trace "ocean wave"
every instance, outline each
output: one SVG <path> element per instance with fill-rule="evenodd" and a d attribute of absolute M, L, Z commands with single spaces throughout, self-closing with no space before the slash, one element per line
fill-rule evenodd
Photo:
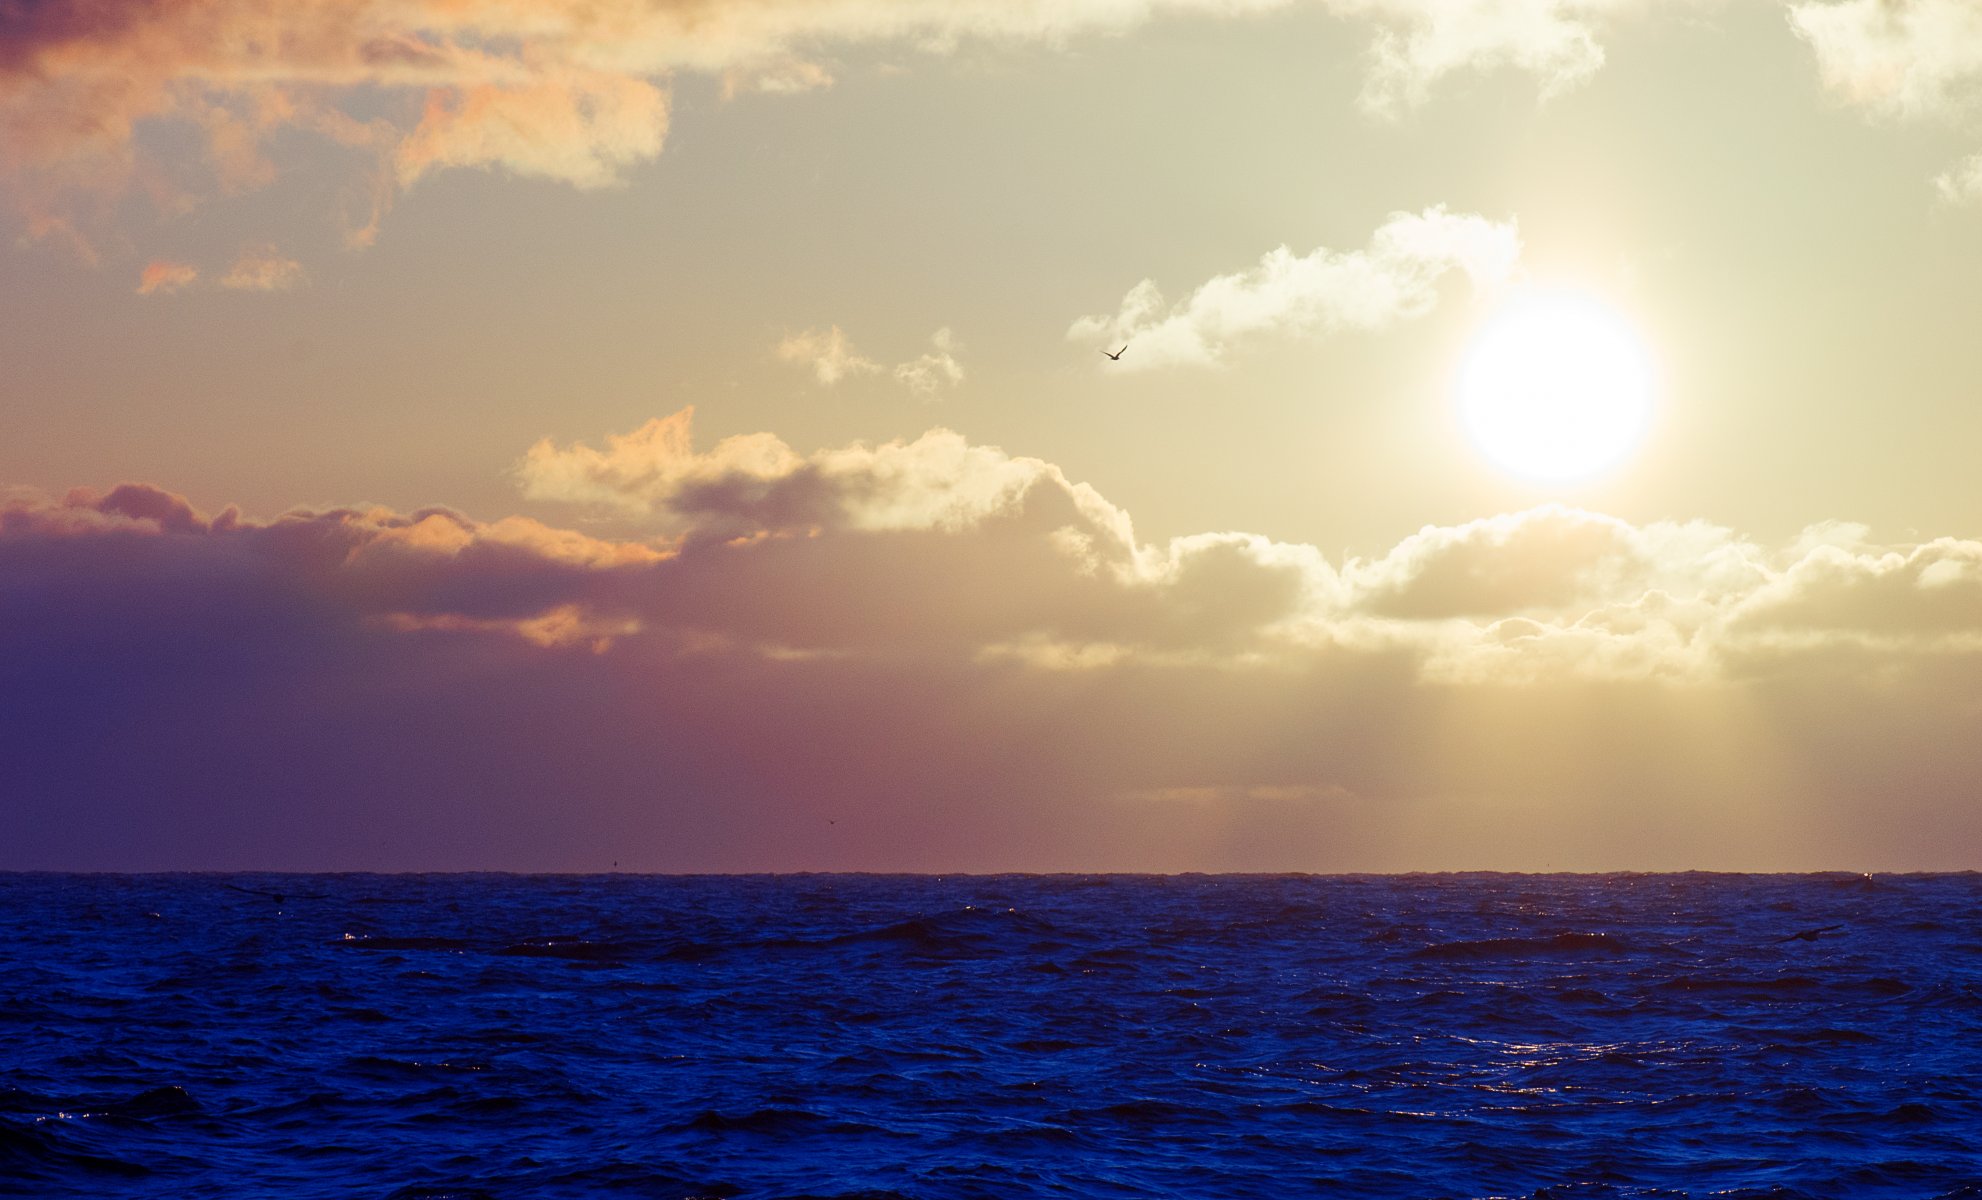
<path fill-rule="evenodd" d="M 1503 937 L 1435 943 L 1413 951 L 1409 956 L 1414 959 L 1465 961 L 1529 958 L 1540 956 L 1624 955 L 1631 952 L 1631 947 L 1619 937 L 1608 933 L 1559 932 L 1549 936 Z"/>
<path fill-rule="evenodd" d="M 0 1195 L 10 1200 L 222 1200 L 277 1193 L 285 1200 L 906 1197 L 916 1200 L 1117 1200 L 1155 1196 L 1753 1200 L 1982 1200 L 1975 1164 L 1982 1159 L 1982 877 L 1672 876 L 742 878 L 240 877 L 240 887 L 324 898 L 281 907 L 245 900 L 216 877 L 0 877 L 0 919 L 24 935 L 0 941 Z"/>

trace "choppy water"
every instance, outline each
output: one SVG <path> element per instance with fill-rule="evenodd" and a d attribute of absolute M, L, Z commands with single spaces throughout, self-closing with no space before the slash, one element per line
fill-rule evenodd
<path fill-rule="evenodd" d="M 8 1196 L 221 1198 L 950 1197 L 1982 1197 L 1982 876 L 875 877 L 15 876 L 0 876 L 0 1192 Z"/>

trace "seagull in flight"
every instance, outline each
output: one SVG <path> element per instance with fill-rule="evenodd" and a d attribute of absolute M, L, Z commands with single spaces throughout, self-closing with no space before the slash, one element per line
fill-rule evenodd
<path fill-rule="evenodd" d="M 1114 361 L 1119 361 L 1122 355 L 1128 347 L 1126 343 L 1120 350 L 1110 353 L 1104 349 L 1100 351 L 1104 356 Z"/>

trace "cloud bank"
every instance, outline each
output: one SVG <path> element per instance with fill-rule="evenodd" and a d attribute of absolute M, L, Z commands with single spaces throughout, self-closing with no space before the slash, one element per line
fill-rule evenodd
<path fill-rule="evenodd" d="M 1949 538 L 1889 546 L 1840 524 L 1768 546 L 1706 521 L 1640 524 L 1555 505 L 1416 532 L 1380 555 L 1331 561 L 1316 548 L 1233 531 L 1143 541 L 1126 513 L 1055 466 L 934 430 L 914 440 L 798 451 L 766 433 L 696 447 L 687 410 L 597 448 L 540 443 L 518 469 L 530 496 L 649 518 L 649 537 L 605 539 L 528 516 L 482 521 L 445 508 L 299 510 L 268 519 L 200 512 L 178 495 L 140 484 L 0 504 L 0 760 L 10 765 L 4 866 L 597 867 L 616 859 L 646 869 L 1376 869 L 1488 867 L 1940 867 L 1968 865 L 1982 848 L 1982 756 L 1966 733 L 1982 706 L 1982 541 Z"/>

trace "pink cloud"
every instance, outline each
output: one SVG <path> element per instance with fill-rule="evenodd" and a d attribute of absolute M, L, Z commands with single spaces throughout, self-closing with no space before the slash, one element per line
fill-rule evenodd
<path fill-rule="evenodd" d="M 776 0 L 731 4 L 697 0 L 570 2 L 563 0 L 175 0 L 41 0 L 0 8 L 0 187 L 10 194 L 31 236 L 63 240 L 92 256 L 95 233 L 116 223 L 121 200 L 138 195 L 167 213 L 268 185 L 294 161 L 294 132 L 319 142 L 312 165 L 341 158 L 349 177 L 338 187 L 352 243 L 368 243 L 397 190 L 449 166 L 490 168 L 587 187 L 608 185 L 660 152 L 668 132 L 670 81 L 684 71 L 717 77 L 728 91 L 800 92 L 830 85 L 833 73 L 815 60 L 823 49 L 881 43 L 943 54 L 969 38 L 1056 45 L 1080 33 L 1119 31 L 1168 12 L 1233 15 L 1286 7 L 1298 0 L 1073 0 L 1048 6 L 1001 0 Z M 1417 102 L 1430 84 L 1459 67 L 1515 64 L 1556 88 L 1579 82 L 1602 61 L 1592 30 L 1617 0 L 1526 0 L 1515 6 L 1478 0 L 1314 0 L 1320 7 L 1377 26 L 1380 108 Z M 193 132 L 202 146 L 201 162 L 154 154 L 155 130 Z"/>
<path fill-rule="evenodd" d="M 169 294 L 191 285 L 199 278 L 198 268 L 187 264 L 165 261 L 153 261 L 143 269 L 136 292 L 140 295 Z"/>
<path fill-rule="evenodd" d="M 547 446 L 530 461 L 587 504 L 620 489 L 655 523 L 652 538 L 604 538 L 519 515 L 486 522 L 446 508 L 298 510 L 265 519 L 206 512 L 149 484 L 0 501 L 0 760 L 10 763 L 10 832 L 0 856 L 7 866 L 268 866 L 589 868 L 615 859 L 650 869 L 1400 869 L 1418 867 L 1951 866 L 1982 838 L 1982 757 L 1961 724 L 1982 702 L 1982 543 L 1957 539 L 1885 547 L 1833 526 L 1772 549 L 1708 524 L 1633 523 L 1557 507 L 1418 532 L 1384 555 L 1334 565 L 1312 548 L 1229 531 L 1142 542 L 1124 513 L 1053 466 L 945 435 L 799 454 L 766 433 L 697 447 L 686 412 L 596 449 Z"/>

